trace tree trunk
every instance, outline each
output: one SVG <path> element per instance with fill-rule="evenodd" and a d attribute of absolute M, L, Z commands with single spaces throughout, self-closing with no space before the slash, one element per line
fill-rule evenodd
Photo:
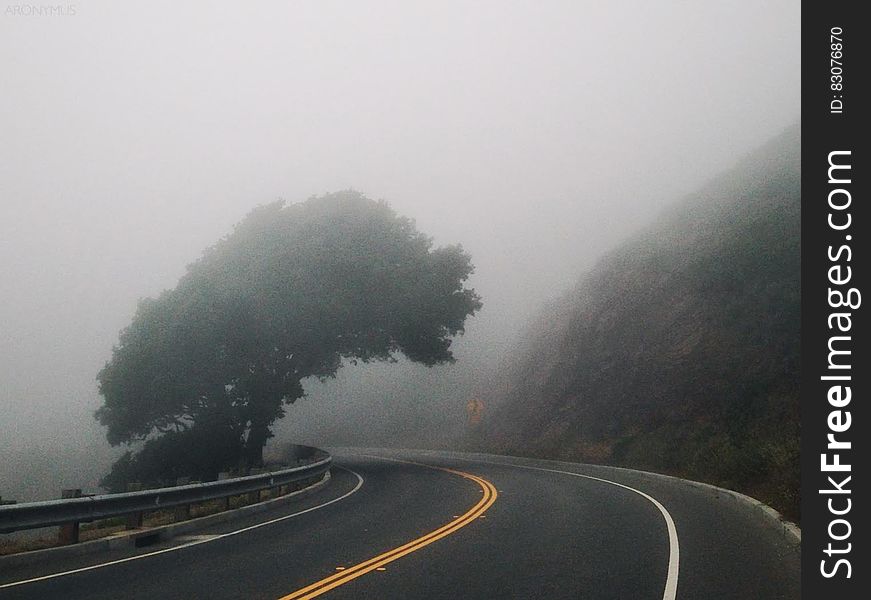
<path fill-rule="evenodd" d="M 271 435 L 268 423 L 252 422 L 248 434 L 245 448 L 246 456 L 246 462 L 248 467 L 259 467 L 263 466 L 263 449 L 268 439 Z"/>

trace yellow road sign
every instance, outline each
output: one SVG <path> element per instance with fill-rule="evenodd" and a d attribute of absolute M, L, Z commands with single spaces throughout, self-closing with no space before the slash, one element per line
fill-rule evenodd
<path fill-rule="evenodd" d="M 466 407 L 469 423 L 475 425 L 481 421 L 484 408 L 484 404 L 480 399 L 472 398 L 467 403 Z"/>

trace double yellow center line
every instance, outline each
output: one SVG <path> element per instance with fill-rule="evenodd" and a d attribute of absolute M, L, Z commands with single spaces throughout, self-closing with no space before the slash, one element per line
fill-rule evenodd
<path fill-rule="evenodd" d="M 452 469 L 417 463 L 410 463 L 451 473 L 473 481 L 482 488 L 483 496 L 470 510 L 443 526 L 423 536 L 314 583 L 281 598 L 278 600 L 304 600 L 316 597 L 374 570 L 422 548 L 461 529 L 483 514 L 496 500 L 498 493 L 495 487 L 488 481 L 475 475 Z"/>

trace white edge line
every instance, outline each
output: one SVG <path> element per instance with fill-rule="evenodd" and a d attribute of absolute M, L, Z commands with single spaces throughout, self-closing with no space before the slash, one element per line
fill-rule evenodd
<path fill-rule="evenodd" d="M 362 476 L 355 471 L 342 467 L 335 467 L 348 471 L 354 475 L 358 481 L 354 488 L 343 495 L 326 502 L 304 510 L 223 534 L 220 534 L 210 538 L 197 540 L 169 548 L 79 568 L 67 571 L 50 574 L 34 578 L 12 582 L 0 585 L 0 589 L 8 588 L 79 573 L 128 562 L 183 549 L 218 540 L 286 520 L 327 506 L 340 501 L 358 491 L 363 484 L 364 480 Z"/>
<path fill-rule="evenodd" d="M 643 497 L 652 503 L 660 512 L 666 523 L 669 540 L 669 558 L 666 583 L 663 594 L 663 600 L 675 600 L 677 589 L 679 570 L 679 545 L 676 526 L 670 514 L 660 502 L 646 493 L 626 485 L 609 480 L 589 475 L 553 469 L 491 461 L 470 458 L 446 457 L 447 460 L 456 459 L 474 463 L 479 463 L 547 472 L 589 479 L 605 483 L 629 490 Z"/>

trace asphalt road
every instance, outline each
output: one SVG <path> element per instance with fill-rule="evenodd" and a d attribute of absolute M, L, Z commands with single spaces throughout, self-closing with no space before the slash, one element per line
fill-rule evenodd
<path fill-rule="evenodd" d="M 799 549 L 732 498 L 670 480 L 625 470 L 532 460 L 403 451 L 334 450 L 333 480 L 325 490 L 271 511 L 226 523 L 159 545 L 0 570 L 0 599 L 122 599 L 137 598 L 196 599 L 363 598 L 408 599 L 582 598 L 587 599 L 799 599 Z"/>

